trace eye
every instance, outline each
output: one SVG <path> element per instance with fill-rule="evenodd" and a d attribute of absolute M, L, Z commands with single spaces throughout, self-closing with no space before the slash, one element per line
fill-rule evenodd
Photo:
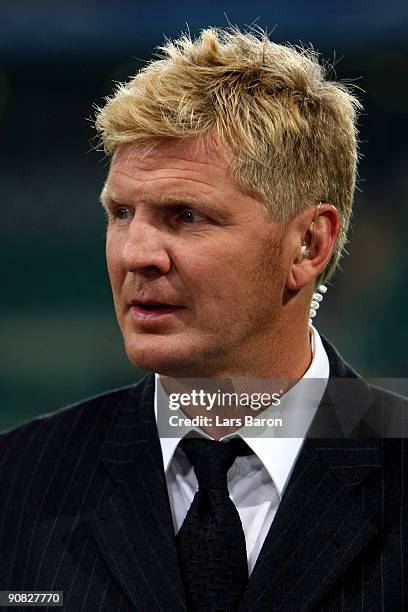
<path fill-rule="evenodd" d="M 133 216 L 133 212 L 131 208 L 122 206 L 123 207 L 117 207 L 113 212 L 113 217 L 119 221 L 124 221 L 128 220 Z"/>
<path fill-rule="evenodd" d="M 179 217 L 182 221 L 188 224 L 191 224 L 200 221 L 205 220 L 205 217 L 193 211 L 193 210 L 188 209 L 183 211 L 182 211 Z"/>

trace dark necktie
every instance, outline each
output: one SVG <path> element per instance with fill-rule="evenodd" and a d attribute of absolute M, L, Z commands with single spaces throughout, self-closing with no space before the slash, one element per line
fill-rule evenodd
<path fill-rule="evenodd" d="M 194 468 L 199 487 L 176 539 L 189 610 L 205 612 L 227 612 L 236 610 L 240 599 L 248 581 L 248 570 L 245 539 L 239 514 L 228 493 L 227 484 L 227 473 L 237 456 L 252 454 L 251 450 L 242 439 L 236 438 L 227 443 L 223 443 L 203 438 L 185 438 L 179 443 Z"/>

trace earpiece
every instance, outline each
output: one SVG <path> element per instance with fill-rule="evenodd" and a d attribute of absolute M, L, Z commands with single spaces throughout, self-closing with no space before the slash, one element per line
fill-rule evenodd
<path fill-rule="evenodd" d="M 321 301 L 323 300 L 323 296 L 327 291 L 327 287 L 324 285 L 319 285 L 313 293 L 312 299 L 310 307 L 309 322 L 310 326 L 312 323 L 312 319 L 315 317 L 320 306 Z M 320 201 L 316 208 L 314 216 L 312 222 L 312 234 L 310 247 L 305 246 L 307 245 L 302 245 L 300 250 L 299 261 L 306 258 L 309 258 L 314 251 L 315 247 L 315 223 L 317 219 L 319 214 L 319 210 L 322 204 Z"/>
<path fill-rule="evenodd" d="M 300 253 L 300 259 L 307 258 L 308 258 L 310 254 L 309 250 L 307 246 L 303 245 L 301 248 Z"/>
<path fill-rule="evenodd" d="M 304 245 L 301 248 L 300 253 L 299 260 L 301 260 L 305 258 L 309 258 L 310 256 L 311 251 L 313 251 L 315 246 L 315 239 L 314 226 L 317 219 L 318 218 L 319 210 L 322 204 L 320 201 L 316 208 L 312 222 L 312 236 L 310 248 Z"/>
<path fill-rule="evenodd" d="M 327 292 L 327 287 L 323 284 L 318 286 L 313 293 L 310 310 L 310 314 L 309 323 L 312 324 L 312 320 L 316 315 L 321 303 L 323 299 L 323 295 Z"/>

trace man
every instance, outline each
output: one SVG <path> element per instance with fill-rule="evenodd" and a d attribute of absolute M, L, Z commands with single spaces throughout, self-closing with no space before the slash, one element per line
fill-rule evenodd
<path fill-rule="evenodd" d="M 406 554 L 406 440 L 377 438 L 385 430 L 379 418 L 392 412 L 404 416 L 406 400 L 365 384 L 309 322 L 321 300 L 320 284 L 332 276 L 345 243 L 352 205 L 357 161 L 356 118 L 359 103 L 344 86 L 328 81 L 313 52 L 274 44 L 263 35 L 207 29 L 194 42 L 186 37 L 165 44 L 163 58 L 152 62 L 100 108 L 96 123 L 106 151 L 114 154 L 101 198 L 108 215 L 107 259 L 116 313 L 130 361 L 153 372 L 138 385 L 106 393 L 1 435 L 0 581 L 2 590 L 63 590 L 66 610 L 252 610 L 405 610 L 408 604 Z M 282 417 L 305 414 L 304 429 L 277 438 L 269 429 L 250 433 L 233 420 L 192 422 L 204 411 L 195 410 L 190 379 L 205 379 L 207 386 L 222 379 L 221 390 L 253 391 L 262 380 L 277 382 Z M 182 404 L 183 425 L 170 433 L 169 419 L 163 413 L 171 397 L 180 399 L 187 387 L 191 400 Z M 301 386 L 305 381 L 319 381 L 310 403 Z M 272 399 L 263 414 L 273 415 Z"/>

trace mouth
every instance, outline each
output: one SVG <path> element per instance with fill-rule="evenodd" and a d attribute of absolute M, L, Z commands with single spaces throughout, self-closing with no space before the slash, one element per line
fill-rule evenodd
<path fill-rule="evenodd" d="M 133 317 L 137 320 L 143 320 L 161 317 L 172 314 L 184 308 L 183 306 L 170 304 L 162 302 L 150 301 L 141 302 L 139 301 L 131 301 L 131 310 Z"/>

